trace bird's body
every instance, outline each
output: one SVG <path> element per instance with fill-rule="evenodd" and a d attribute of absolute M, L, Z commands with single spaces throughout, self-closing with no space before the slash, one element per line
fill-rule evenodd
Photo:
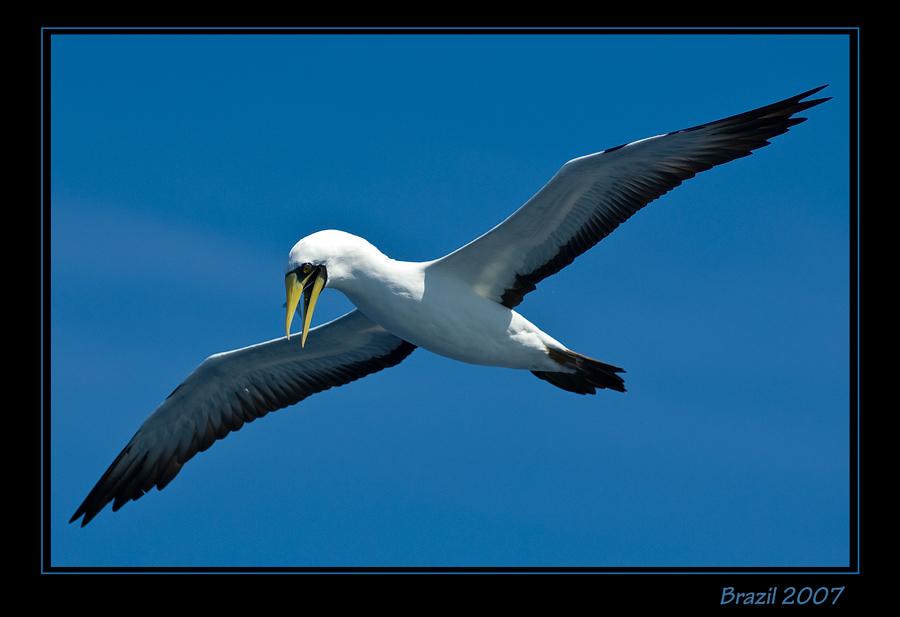
<path fill-rule="evenodd" d="M 317 392 L 345 384 L 403 361 L 417 346 L 460 362 L 525 370 L 564 390 L 587 395 L 606 388 L 624 392 L 622 369 L 573 352 L 519 314 L 515 308 L 540 281 L 564 268 L 641 208 L 699 172 L 750 154 L 804 119 L 793 115 L 829 99 L 803 100 L 823 88 L 817 88 L 789 99 L 718 121 L 627 144 L 569 161 L 533 198 L 495 228 L 449 255 L 424 263 L 393 261 L 364 239 L 339 231 L 321 231 L 304 238 L 291 249 L 284 272 L 287 295 L 287 337 L 209 357 L 151 414 L 71 518 L 72 522 L 84 515 L 84 526 L 111 500 L 114 511 L 155 487 L 162 489 L 193 455 L 258 417 L 296 403 Z M 326 286 L 343 292 L 357 308 L 332 322 L 311 329 L 311 319 L 318 296 Z M 290 338 L 290 324 L 302 299 L 302 336 Z"/>
<path fill-rule="evenodd" d="M 327 264 L 328 279 L 324 287 L 339 290 L 369 319 L 400 338 L 424 349 L 451 359 L 472 364 L 524 370 L 558 370 L 561 366 L 547 355 L 547 347 L 563 352 L 567 349 L 515 311 L 478 294 L 469 281 L 440 266 L 440 260 L 420 263 L 398 261 L 388 258 L 366 240 L 341 231 L 327 230 L 312 235 L 298 243 L 291 252 L 285 274 L 310 260 Z M 333 254 L 338 247 L 339 258 Z"/>

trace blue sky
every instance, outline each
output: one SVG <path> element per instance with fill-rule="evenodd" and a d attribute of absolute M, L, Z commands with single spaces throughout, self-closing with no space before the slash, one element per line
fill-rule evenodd
<path fill-rule="evenodd" d="M 49 537 L 52 566 L 333 566 L 844 567 L 850 564 L 850 300 L 849 102 L 854 93 L 846 35 L 674 35 L 417 35 L 53 36 L 50 118 L 50 402 Z M 418 350 L 398 366 L 270 414 L 194 457 L 171 484 L 113 513 L 108 506 L 85 529 L 67 520 L 147 416 L 208 355 L 283 336 L 283 266 L 292 244 L 315 230 L 337 228 L 365 237 L 392 258 L 416 261 L 441 257 L 491 228 L 519 207 L 570 158 L 749 110 L 827 83 L 832 100 L 803 114 L 810 119 L 751 156 L 701 174 L 643 210 L 569 267 L 539 285 L 517 310 L 573 350 L 625 368 L 627 394 L 606 391 L 583 397 L 557 389 L 525 372 L 464 365 Z M 339 291 L 325 291 L 313 319 L 321 324 L 352 308 Z"/>

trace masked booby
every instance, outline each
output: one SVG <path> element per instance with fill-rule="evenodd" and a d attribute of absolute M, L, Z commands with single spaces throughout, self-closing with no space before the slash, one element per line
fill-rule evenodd
<path fill-rule="evenodd" d="M 163 489 L 190 458 L 248 422 L 314 394 L 398 364 L 417 347 L 463 362 L 525 370 L 563 389 L 584 395 L 605 388 L 624 392 L 622 369 L 573 352 L 513 310 L 538 282 L 564 268 L 641 208 L 699 172 L 750 154 L 804 119 L 793 115 L 829 100 L 825 98 L 803 101 L 825 85 L 771 105 L 696 127 L 637 141 L 570 161 L 522 207 L 492 230 L 447 256 L 425 263 L 393 261 L 364 239 L 339 231 L 321 231 L 304 238 L 291 249 L 284 272 L 287 298 L 286 337 L 209 357 L 150 415 L 71 518 L 71 523 L 83 516 L 82 527 L 112 501 L 114 511 L 155 487 Z M 311 328 L 311 319 L 320 292 L 327 287 L 342 291 L 357 308 L 330 323 Z M 291 337 L 290 327 L 298 306 L 303 310 L 300 336 Z"/>

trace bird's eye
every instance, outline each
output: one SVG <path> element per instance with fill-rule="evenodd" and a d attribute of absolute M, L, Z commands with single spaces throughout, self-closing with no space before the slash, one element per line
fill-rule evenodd
<path fill-rule="evenodd" d="M 306 274 L 310 272 L 311 268 L 312 267 L 308 264 L 307 264 L 303 266 L 303 273 Z"/>

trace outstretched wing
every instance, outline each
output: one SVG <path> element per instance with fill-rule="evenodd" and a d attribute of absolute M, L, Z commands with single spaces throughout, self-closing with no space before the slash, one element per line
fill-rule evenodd
<path fill-rule="evenodd" d="M 178 474 L 185 462 L 231 432 L 272 411 L 294 404 L 315 393 L 342 385 L 399 363 L 414 350 L 415 346 L 393 335 L 356 310 L 316 328 L 303 350 L 298 336 L 290 341 L 284 338 L 209 357 L 173 392 L 145 422 L 112 464 L 72 517 L 71 523 L 84 514 L 83 527 L 108 503 L 114 500 L 113 511 L 117 510 L 130 500 L 137 500 L 154 486 L 161 490 Z"/>
<path fill-rule="evenodd" d="M 559 271 L 600 241 L 641 208 L 700 172 L 744 156 L 768 144 L 768 139 L 784 133 L 805 119 L 793 115 L 830 99 L 801 100 L 821 90 L 823 86 L 777 103 L 711 123 L 627 144 L 570 161 L 529 201 L 498 226 L 472 242 L 432 264 L 433 268 L 464 275 L 480 294 L 512 309 L 543 279 Z"/>

